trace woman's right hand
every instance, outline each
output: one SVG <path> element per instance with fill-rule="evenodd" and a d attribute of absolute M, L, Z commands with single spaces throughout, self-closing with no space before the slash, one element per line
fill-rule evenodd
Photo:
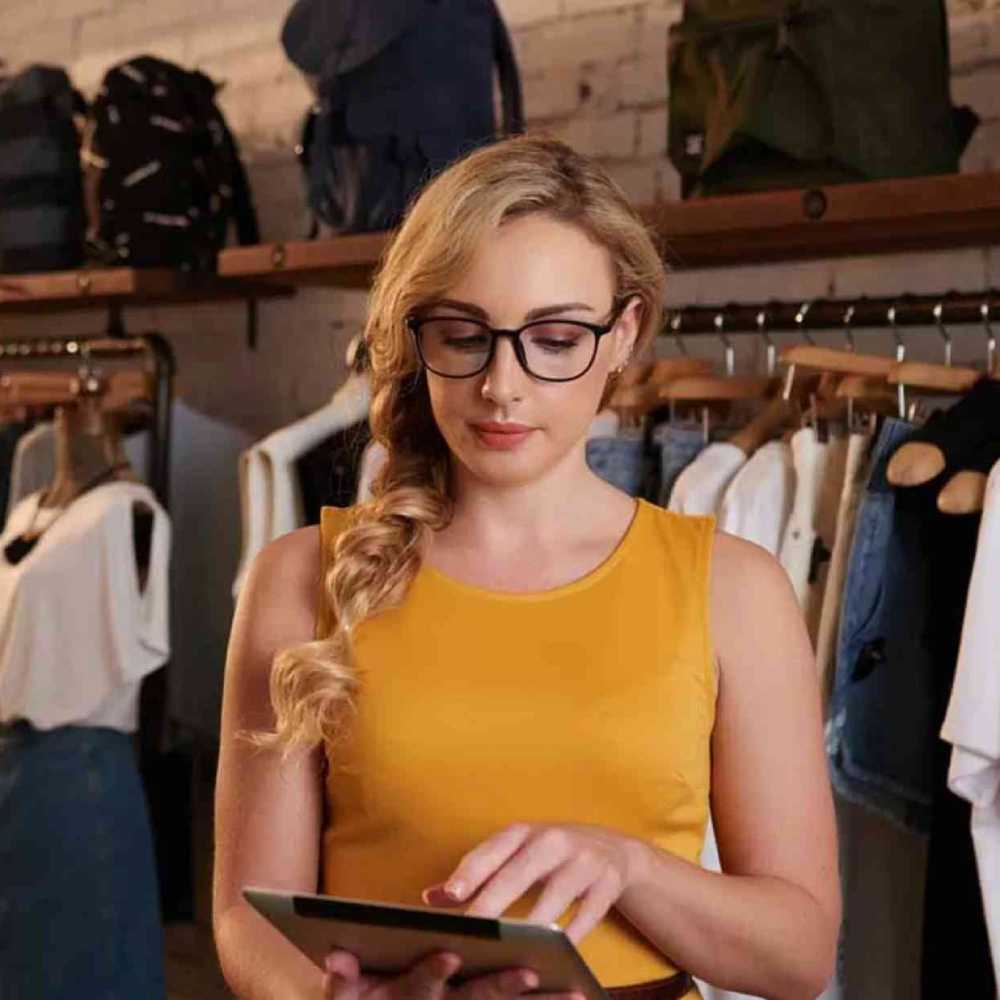
<path fill-rule="evenodd" d="M 323 979 L 323 1000 L 513 1000 L 537 987 L 538 975 L 529 968 L 510 968 L 473 977 L 457 986 L 448 986 L 447 981 L 459 970 L 461 958 L 452 952 L 436 952 L 416 962 L 404 973 L 398 976 L 376 975 L 361 972 L 356 956 L 346 951 L 338 950 L 330 953 L 326 960 L 326 972 Z M 584 1000 L 583 994 L 575 992 L 534 993 L 531 1000 Z"/>

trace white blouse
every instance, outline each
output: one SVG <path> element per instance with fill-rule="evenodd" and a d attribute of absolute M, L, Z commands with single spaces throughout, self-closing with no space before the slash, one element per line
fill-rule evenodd
<path fill-rule="evenodd" d="M 41 730 L 69 724 L 110 726 L 130 733 L 137 729 L 139 682 L 169 658 L 168 581 L 171 524 L 151 490 L 141 482 L 113 481 L 94 488 L 72 502 L 58 518 L 42 509 L 35 526 L 44 530 L 35 547 L 14 565 L 8 561 L 2 549 L 29 528 L 43 494 L 33 493 L 15 505 L 0 540 L 0 723 L 24 718 Z M 139 500 L 154 512 L 148 575 L 141 589 L 133 537 L 133 504 Z"/>

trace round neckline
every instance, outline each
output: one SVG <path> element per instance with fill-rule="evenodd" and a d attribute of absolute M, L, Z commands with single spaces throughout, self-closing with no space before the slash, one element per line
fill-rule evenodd
<path fill-rule="evenodd" d="M 570 595 L 593 585 L 613 570 L 624 557 L 638 533 L 639 524 L 643 517 L 647 503 L 641 498 L 635 498 L 635 509 L 630 523 L 614 548 L 600 563 L 581 577 L 553 588 L 531 591 L 507 591 L 491 589 L 462 581 L 447 574 L 426 562 L 422 563 L 419 572 L 453 589 L 483 598 L 500 601 L 525 602 L 552 599 Z"/>

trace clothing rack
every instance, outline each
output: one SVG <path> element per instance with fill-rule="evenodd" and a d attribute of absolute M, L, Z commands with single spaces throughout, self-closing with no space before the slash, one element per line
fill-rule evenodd
<path fill-rule="evenodd" d="M 95 359 L 144 359 L 154 378 L 153 412 L 150 427 L 152 431 L 147 470 L 147 481 L 161 505 L 168 510 L 171 407 L 174 375 L 176 368 L 173 352 L 169 342 L 159 334 L 151 333 L 137 336 L 101 336 L 52 339 L 0 340 L 0 370 L 18 362 L 56 360 L 62 365 L 75 360 L 79 366 Z M 100 351 L 88 357 L 87 346 L 100 344 Z"/>
<path fill-rule="evenodd" d="M 795 302 L 773 300 L 755 304 L 696 305 L 668 308 L 663 334 L 668 335 L 750 333 L 759 335 L 774 332 L 797 332 L 809 340 L 811 332 L 889 327 L 981 324 L 989 335 L 992 316 L 1000 320 L 1000 291 L 989 289 L 978 293 L 954 292 L 938 295 L 905 295 L 885 298 L 819 299 Z"/>

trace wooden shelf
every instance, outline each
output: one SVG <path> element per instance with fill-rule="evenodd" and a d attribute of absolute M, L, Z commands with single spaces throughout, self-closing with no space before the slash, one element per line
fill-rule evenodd
<path fill-rule="evenodd" d="M 640 214 L 663 240 L 666 263 L 674 270 L 860 254 L 898 252 L 968 246 L 986 246 L 1000 241 L 1000 172 L 897 180 L 660 203 L 639 207 Z M 234 277 L 357 288 L 367 287 L 372 271 L 391 234 L 386 232 L 228 249 L 220 255 L 220 274 Z"/>
<path fill-rule="evenodd" d="M 20 275 L 0 274 L 0 314 L 54 312 L 94 307 L 151 305 L 272 298 L 291 295 L 295 289 L 276 282 L 257 282 L 163 269 L 107 268 Z"/>
<path fill-rule="evenodd" d="M 875 254 L 988 245 L 1000 242 L 1000 172 L 883 181 L 812 189 L 738 195 L 648 206 L 639 210 L 645 220 L 663 238 L 665 262 L 675 270 L 861 254 Z"/>
<path fill-rule="evenodd" d="M 224 276 L 293 283 L 297 285 L 329 285 L 348 288 L 367 288 L 374 268 L 391 235 L 388 231 L 309 241 L 297 241 L 227 249 L 219 256 L 219 273 Z"/>
<path fill-rule="evenodd" d="M 886 181 L 655 204 L 639 207 L 640 214 L 662 240 L 666 264 L 676 270 L 843 256 L 1000 244 L 1000 172 Z M 378 232 L 311 241 L 297 241 L 230 248 L 219 254 L 219 275 L 197 275 L 165 269 L 111 269 L 0 276 L 0 313 L 56 311 L 99 305 L 143 305 L 266 298 L 291 295 L 297 286 L 312 285 L 365 289 L 392 233 Z"/>

